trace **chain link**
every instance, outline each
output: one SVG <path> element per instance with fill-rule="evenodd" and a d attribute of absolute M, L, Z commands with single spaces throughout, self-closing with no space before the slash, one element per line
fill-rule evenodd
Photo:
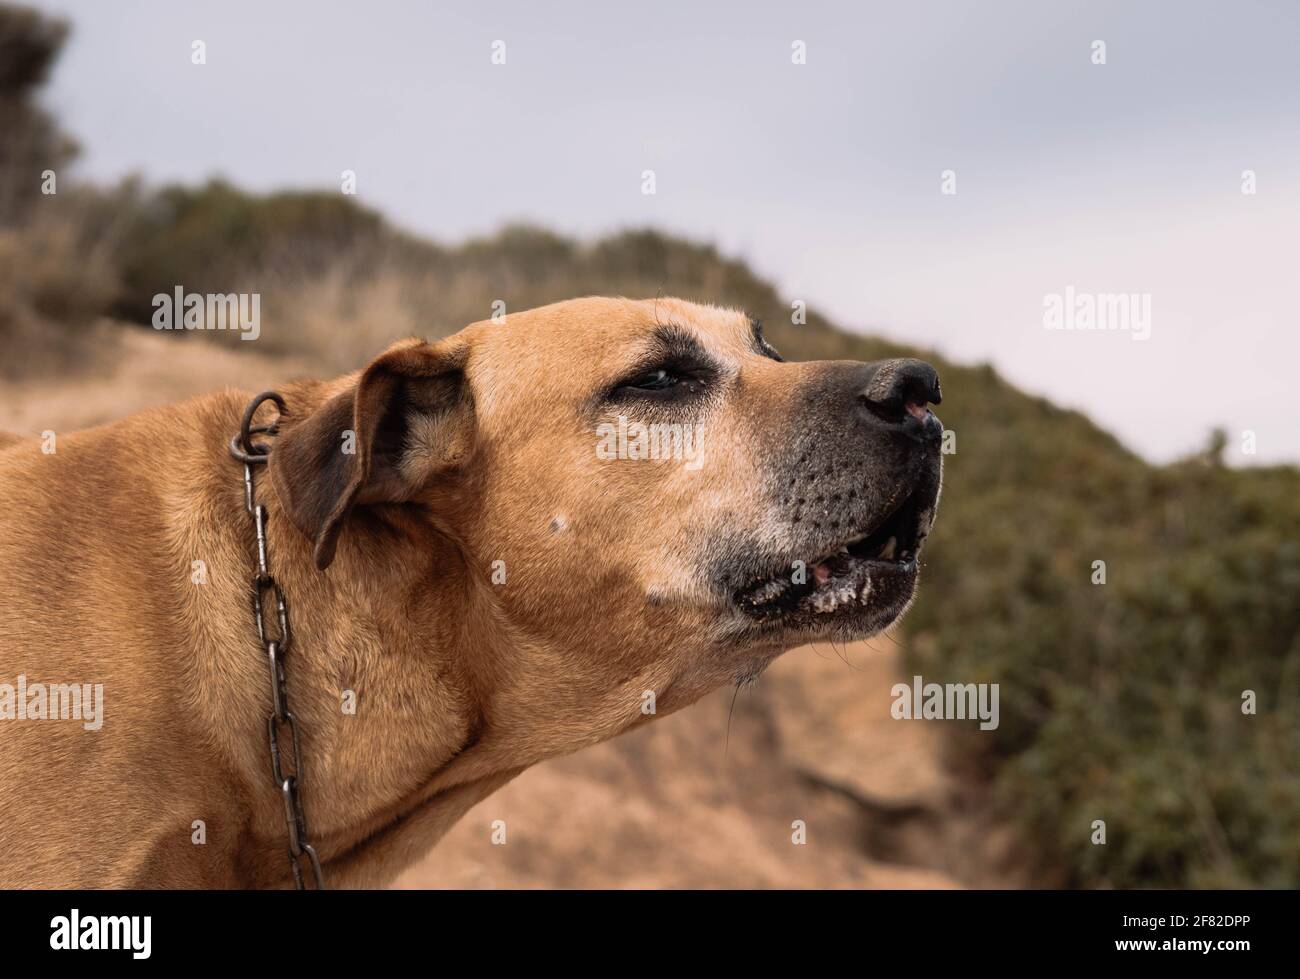
<path fill-rule="evenodd" d="M 244 464 L 245 508 L 253 519 L 256 538 L 257 570 L 252 579 L 252 609 L 258 637 L 266 655 L 271 691 L 272 710 L 267 722 L 272 778 L 282 796 L 286 820 L 289 863 L 297 890 L 305 890 L 303 866 L 305 857 L 317 890 L 326 889 L 320 859 L 310 841 L 300 795 L 303 775 L 297 718 L 289 708 L 284 661 L 291 644 L 288 610 L 283 593 L 269 569 L 267 535 L 268 516 L 265 506 L 256 502 L 253 466 L 266 463 L 270 450 L 268 444 L 252 442 L 252 434 L 273 433 L 275 426 L 252 426 L 252 418 L 261 404 L 269 400 L 283 413 L 286 404 L 276 392 L 266 392 L 257 396 L 246 409 L 240 431 L 230 442 L 231 455 Z M 274 611 L 274 632 L 267 626 L 268 605 Z"/>

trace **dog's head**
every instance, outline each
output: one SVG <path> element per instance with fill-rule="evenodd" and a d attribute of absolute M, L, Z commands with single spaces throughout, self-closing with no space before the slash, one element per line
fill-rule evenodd
<path fill-rule="evenodd" d="M 579 738 L 600 736 L 643 717 L 649 691 L 659 713 L 691 701 L 718 684 L 754 676 L 779 652 L 811 639 L 868 637 L 897 620 L 913 597 L 920 550 L 934 518 L 941 480 L 940 425 L 926 405 L 941 400 L 937 373 L 921 361 L 785 363 L 746 314 L 674 300 L 580 299 L 480 323 L 434 345 L 411 340 L 390 348 L 306 418 L 292 419 L 271 455 L 271 475 L 286 513 L 313 541 L 320 568 L 374 525 L 358 519 L 365 509 L 399 504 L 451 542 L 463 560 L 466 608 L 476 617 L 479 640 L 507 656 L 498 714 L 517 709 L 586 711 L 596 719 Z"/>

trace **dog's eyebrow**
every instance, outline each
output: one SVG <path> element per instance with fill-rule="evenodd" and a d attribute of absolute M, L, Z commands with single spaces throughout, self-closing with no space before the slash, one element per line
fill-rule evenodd
<path fill-rule="evenodd" d="M 689 330 L 679 324 L 657 322 L 633 361 L 623 366 L 619 378 L 597 393 L 590 405 L 597 409 L 621 387 L 632 382 L 640 375 L 661 368 L 685 369 L 702 378 L 715 377 L 722 372 L 721 366 Z"/>
<path fill-rule="evenodd" d="M 679 325 L 670 323 L 658 325 L 652 337 L 654 355 L 671 359 L 689 360 L 693 359 L 708 360 L 708 356 L 704 348 L 690 331 Z"/>
<path fill-rule="evenodd" d="M 760 355 L 779 362 L 784 362 L 784 358 L 780 354 L 766 339 L 763 334 L 761 321 L 750 315 L 749 320 L 751 331 L 750 339 L 753 349 Z"/>

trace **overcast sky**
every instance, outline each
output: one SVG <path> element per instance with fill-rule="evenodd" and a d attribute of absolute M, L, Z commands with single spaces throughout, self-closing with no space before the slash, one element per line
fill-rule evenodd
<path fill-rule="evenodd" d="M 1202 445 L 1211 426 L 1225 425 L 1234 462 L 1300 461 L 1300 417 L 1292 389 L 1300 355 L 1300 2 L 972 3 L 396 3 L 48 0 L 39 6 L 68 14 L 76 30 L 45 99 L 85 148 L 78 172 L 98 181 L 138 172 L 152 180 L 198 181 L 219 173 L 248 188 L 338 187 L 341 170 L 356 170 L 359 198 L 405 227 L 450 242 L 523 218 L 582 237 L 648 224 L 713 243 L 843 324 L 933 347 L 963 362 L 989 360 L 1021 387 L 1084 410 L 1150 459 L 1168 460 Z M 1076 292 L 1150 295 L 1150 339 L 1136 342 L 1131 331 L 1069 332 L 1044 329 L 1045 296 Z M 1240 454 L 1242 431 L 1257 432 L 1258 456 Z M 191 64 L 192 41 L 206 43 L 206 65 Z M 655 170 L 656 194 L 642 194 L 643 170 Z M 940 193 L 943 171 L 954 171 L 956 194 Z M 1256 194 L 1242 194 L 1244 170 L 1255 171 Z M 505 64 L 492 64 L 492 43 L 505 41 Z M 806 44 L 806 64 L 792 64 L 793 42 Z M 1105 41 L 1105 64 L 1093 64 L 1096 40 Z"/>

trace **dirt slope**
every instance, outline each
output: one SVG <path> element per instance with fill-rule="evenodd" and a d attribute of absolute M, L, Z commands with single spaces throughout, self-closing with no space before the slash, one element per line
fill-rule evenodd
<path fill-rule="evenodd" d="M 398 887 L 544 887 L 901 888 L 957 886 L 943 871 L 898 863 L 869 852 L 880 828 L 902 813 L 946 805 L 947 789 L 929 727 L 891 720 L 888 693 L 896 674 L 897 648 L 878 641 L 875 651 L 857 643 L 843 651 L 849 664 L 827 647 L 797 649 L 778 662 L 755 687 L 740 692 L 731 711 L 734 690 L 721 690 L 692 707 L 621 738 L 532 769 L 472 810 L 426 860 L 400 877 Z M 792 843 L 796 819 L 806 826 L 806 844 Z M 493 843 L 496 820 L 505 821 L 506 844 Z"/>

